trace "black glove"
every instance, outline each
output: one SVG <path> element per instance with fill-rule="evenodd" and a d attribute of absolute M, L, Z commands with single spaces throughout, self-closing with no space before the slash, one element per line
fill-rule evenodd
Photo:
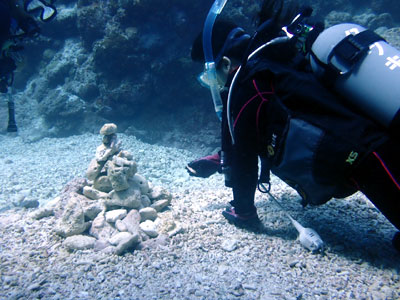
<path fill-rule="evenodd" d="M 195 160 L 191 162 L 186 166 L 186 170 L 187 170 L 190 176 L 192 176 L 206 178 L 217 172 L 219 172 L 221 168 L 220 160 L 220 156 L 218 152 L 216 154 L 200 158 Z"/>

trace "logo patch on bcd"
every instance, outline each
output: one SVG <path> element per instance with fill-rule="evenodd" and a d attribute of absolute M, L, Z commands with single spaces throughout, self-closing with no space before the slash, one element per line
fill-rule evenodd
<path fill-rule="evenodd" d="M 271 142 L 270 145 L 267 146 L 267 149 L 269 157 L 271 157 L 275 155 L 275 150 L 274 150 L 276 146 L 277 139 L 277 135 L 274 133 L 273 133 L 271 138 Z"/>
<path fill-rule="evenodd" d="M 348 163 L 351 165 L 353 164 L 358 157 L 358 153 L 354 151 L 351 151 L 351 152 L 348 157 L 346 161 Z"/>
<path fill-rule="evenodd" d="M 267 148 L 268 154 L 270 157 L 274 156 L 275 152 L 274 153 L 274 149 L 272 145 L 268 145 Z"/>

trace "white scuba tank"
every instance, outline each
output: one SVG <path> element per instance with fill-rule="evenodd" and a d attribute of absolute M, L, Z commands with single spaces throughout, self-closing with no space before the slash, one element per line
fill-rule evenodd
<path fill-rule="evenodd" d="M 373 42 L 369 47 L 364 55 L 361 55 L 351 63 L 347 62 L 342 56 L 336 54 L 335 47 L 345 38 L 350 35 L 355 35 L 366 30 L 364 27 L 354 24 L 346 23 L 333 26 L 323 31 L 317 38 L 312 46 L 310 58 L 311 66 L 317 77 L 331 78 L 332 82 L 328 82 L 341 94 L 370 117 L 386 127 L 392 129 L 398 129 L 400 118 L 400 51 L 393 47 L 383 40 Z M 345 47 L 357 49 L 359 45 L 356 43 L 351 43 Z M 333 69 L 336 70 L 336 76 L 330 77 L 327 73 Z"/>

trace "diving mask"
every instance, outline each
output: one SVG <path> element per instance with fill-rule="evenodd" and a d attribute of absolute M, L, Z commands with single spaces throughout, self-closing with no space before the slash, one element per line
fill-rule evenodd
<path fill-rule="evenodd" d="M 245 33 L 244 29 L 239 27 L 235 27 L 237 28 L 232 29 L 228 35 L 223 45 L 216 58 L 214 63 L 215 67 L 216 67 L 222 59 L 224 54 L 230 49 L 235 47 L 239 44 L 246 40 L 247 40 L 251 37 Z M 200 84 L 204 87 L 210 89 L 213 83 L 210 81 L 215 80 L 209 78 L 208 74 L 208 70 L 205 69 L 203 72 L 198 75 L 197 79 Z M 224 88 L 224 83 L 219 81 L 218 75 L 216 73 L 216 77 L 217 81 L 216 84 L 221 92 Z"/>
<path fill-rule="evenodd" d="M 26 0 L 28 1 L 24 1 L 24 8 L 27 13 L 31 14 L 35 13 L 39 13 L 40 18 L 42 22 L 47 22 L 51 20 L 56 16 L 57 12 L 56 8 L 50 3 L 45 2 L 47 1 L 41 0 Z"/>

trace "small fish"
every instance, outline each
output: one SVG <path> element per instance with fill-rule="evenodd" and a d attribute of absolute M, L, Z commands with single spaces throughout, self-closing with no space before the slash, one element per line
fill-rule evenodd
<path fill-rule="evenodd" d="M 316 252 L 323 251 L 324 247 L 324 243 L 321 238 L 316 231 L 310 228 L 306 228 L 302 226 L 299 224 L 301 226 L 300 230 L 295 224 L 295 226 L 299 233 L 299 238 L 298 236 L 301 245 L 307 249 L 312 252 Z"/>
<path fill-rule="evenodd" d="M 323 241 L 316 231 L 310 228 L 306 228 L 301 225 L 301 224 L 291 217 L 289 213 L 287 213 L 276 198 L 270 193 L 268 193 L 270 196 L 279 207 L 287 216 L 290 220 L 298 232 L 299 234 L 298 238 L 300 242 L 301 245 L 307 249 L 312 252 L 322 252 L 324 248 L 324 243 Z"/>

